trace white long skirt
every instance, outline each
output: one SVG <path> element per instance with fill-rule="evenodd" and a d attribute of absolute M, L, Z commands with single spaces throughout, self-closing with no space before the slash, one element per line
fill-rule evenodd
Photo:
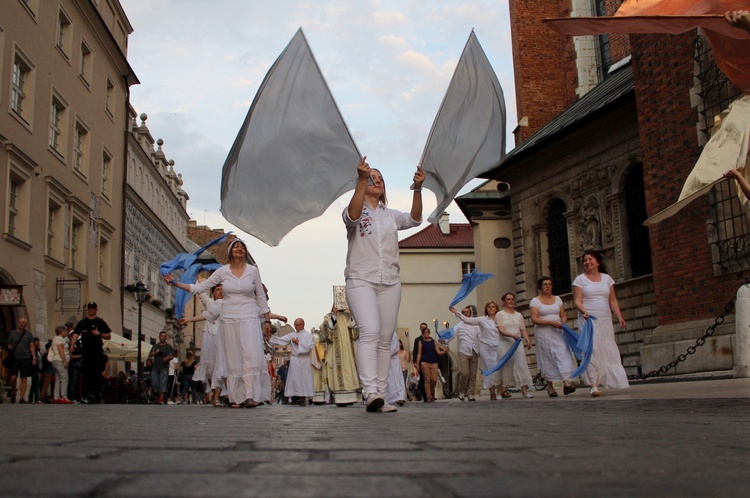
<path fill-rule="evenodd" d="M 204 332 L 201 344 L 201 354 L 200 361 L 193 376 L 193 381 L 207 382 L 207 380 L 213 379 L 213 373 L 215 368 L 217 351 L 217 336 L 208 332 Z"/>
<path fill-rule="evenodd" d="M 256 318 L 248 320 L 220 320 L 220 339 L 224 355 L 226 370 L 226 376 L 225 387 L 231 403 L 241 403 L 248 399 L 258 402 L 263 398 L 263 383 L 262 378 L 263 372 L 267 371 L 260 325 L 260 320 Z"/>
<path fill-rule="evenodd" d="M 576 368 L 572 354 L 565 340 L 563 331 L 552 326 L 540 325 L 536 325 L 534 329 L 534 335 L 536 342 L 537 360 L 537 364 L 543 376 L 547 381 L 558 382 L 570 380 L 570 375 Z"/>
<path fill-rule="evenodd" d="M 503 387 L 514 386 L 518 388 L 522 386 L 531 386 L 533 382 L 528 366 L 524 345 L 520 343 L 514 354 L 499 372 L 502 380 Z M 511 338 L 503 336 L 500 340 L 498 347 L 498 361 L 507 353 L 514 344 L 515 340 Z"/>
<path fill-rule="evenodd" d="M 615 340 L 613 321 L 605 319 L 594 320 L 593 350 L 589 366 L 582 376 L 584 381 L 591 386 L 602 386 L 609 389 L 620 389 L 629 387 L 627 375 L 622 365 L 619 349 Z M 583 326 L 583 320 L 579 318 L 579 331 Z"/>
<path fill-rule="evenodd" d="M 482 370 L 488 370 L 494 367 L 498 363 L 497 350 L 497 346 L 492 345 L 488 345 L 480 341 L 480 366 Z M 482 376 L 482 382 L 483 388 L 487 389 L 501 383 L 501 372 L 499 371 L 489 376 Z"/>

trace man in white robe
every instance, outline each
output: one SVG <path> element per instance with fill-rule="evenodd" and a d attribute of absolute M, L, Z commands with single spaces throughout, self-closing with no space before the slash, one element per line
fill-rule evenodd
<path fill-rule="evenodd" d="M 272 336 L 269 342 L 274 345 L 285 346 L 289 345 L 291 349 L 289 368 L 284 394 L 285 397 L 293 397 L 293 402 L 297 402 L 301 406 L 306 406 L 308 398 L 314 396 L 314 389 L 310 353 L 314 346 L 314 340 L 312 334 L 304 328 L 306 324 L 302 318 L 297 318 L 294 322 L 295 331 L 281 337 Z"/>

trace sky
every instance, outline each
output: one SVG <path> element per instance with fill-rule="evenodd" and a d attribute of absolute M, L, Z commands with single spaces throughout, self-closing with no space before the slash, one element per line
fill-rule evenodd
<path fill-rule="evenodd" d="M 154 139 L 163 139 L 166 158 L 175 161 L 175 171 L 181 174 L 189 197 L 187 213 L 201 225 L 232 231 L 246 241 L 269 291 L 271 311 L 289 318 L 303 317 L 309 330 L 319 324 L 332 305 L 333 285 L 343 285 L 347 243 L 341 215 L 351 196 L 350 191 L 334 202 L 322 216 L 298 226 L 273 248 L 230 225 L 220 213 L 220 184 L 223 164 L 265 74 L 301 26 L 318 64 L 358 148 L 371 166 L 380 169 L 388 186 L 389 207 L 409 212 L 412 194 L 408 189 L 434 119 L 472 28 L 503 86 L 507 110 L 508 145 L 517 122 L 508 8 L 506 1 L 418 0 L 298 0 L 256 1 L 238 0 L 120 0 L 134 30 L 128 40 L 128 59 L 141 84 L 131 87 L 131 104 L 138 114 L 148 115 L 146 123 Z M 424 219 L 436 206 L 435 196 L 424 190 Z M 448 209 L 452 223 L 467 222 L 454 202 Z M 426 220 L 419 228 L 400 232 L 400 240 L 428 226 Z M 460 193 L 480 185 L 482 180 L 472 180 Z M 447 303 L 435 303 L 441 310 Z"/>

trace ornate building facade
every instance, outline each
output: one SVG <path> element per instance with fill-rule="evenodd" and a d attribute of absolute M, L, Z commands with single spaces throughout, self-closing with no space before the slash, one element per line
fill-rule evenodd
<path fill-rule="evenodd" d="M 0 242 L 0 285 L 21 285 L 24 300 L 19 307 L 0 307 L 0 342 L 4 342 L 19 317 L 28 317 L 32 332 L 44 341 L 54 335 L 54 327 L 72 316 L 81 318 L 86 302 L 97 301 L 100 315 L 116 330 L 122 321 L 120 257 L 122 238 L 125 133 L 128 123 L 128 87 L 139 82 L 127 60 L 127 37 L 133 30 L 118 0 L 96 2 L 67 0 L 51 2 L 36 0 L 12 0 L 3 2 L 0 24 L 0 218 L 3 227 Z"/>
<path fill-rule="evenodd" d="M 147 116 L 141 113 L 138 125 L 135 110 L 130 106 L 125 197 L 125 234 L 123 260 L 123 287 L 128 288 L 140 281 L 150 290 L 142 307 L 142 340 L 153 344 L 157 341 L 159 332 L 168 331 L 168 337 L 179 346 L 181 337 L 170 312 L 175 300 L 175 288 L 165 285 L 159 270 L 161 264 L 172 259 L 176 254 L 187 252 L 187 229 L 189 217 L 186 210 L 189 197 L 183 189 L 181 175 L 174 172 L 174 161 L 168 160 L 162 148 L 163 142 L 160 138 L 155 142 L 146 124 Z M 138 321 L 138 305 L 131 291 L 123 293 L 123 336 L 134 339 Z"/>
<path fill-rule="evenodd" d="M 464 212 L 501 210 L 509 205 L 513 234 L 514 264 L 511 270 L 521 311 L 537 293 L 536 280 L 544 274 L 553 277 L 556 289 L 574 318 L 570 283 L 582 270 L 579 257 L 586 248 L 600 251 L 615 285 L 628 329 L 615 331 L 625 369 L 631 374 L 656 370 L 686 351 L 723 310 L 741 282 L 739 272 L 748 268 L 747 222 L 727 182 L 720 183 L 709 196 L 700 199 L 670 219 L 646 230 L 642 221 L 675 201 L 710 132 L 714 116 L 727 107 L 737 93 L 712 64 L 710 50 L 701 34 L 695 31 L 678 36 L 651 35 L 583 37 L 574 39 L 559 36 L 542 24 L 545 18 L 585 15 L 611 15 L 620 2 L 579 0 L 554 3 L 519 1 L 510 2 L 519 124 L 515 131 L 517 143 L 503 164 L 485 176 L 510 185 L 508 202 L 497 198 L 480 209 L 477 200 L 467 199 Z M 695 353 L 668 373 L 682 373 L 732 369 L 732 316 Z"/>

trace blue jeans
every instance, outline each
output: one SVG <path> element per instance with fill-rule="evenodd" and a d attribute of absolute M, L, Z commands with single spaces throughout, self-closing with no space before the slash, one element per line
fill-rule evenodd
<path fill-rule="evenodd" d="M 197 389 L 197 382 L 192 380 L 194 374 L 185 374 L 183 378 L 182 389 L 181 391 L 182 395 L 182 401 L 187 402 L 188 400 L 187 395 L 189 390 L 192 394 L 192 403 L 197 403 L 199 400 Z"/>
<path fill-rule="evenodd" d="M 162 370 L 152 369 L 151 376 L 151 383 L 152 389 L 155 393 L 159 394 L 166 393 L 167 389 L 168 374 L 168 370 L 166 368 Z"/>

